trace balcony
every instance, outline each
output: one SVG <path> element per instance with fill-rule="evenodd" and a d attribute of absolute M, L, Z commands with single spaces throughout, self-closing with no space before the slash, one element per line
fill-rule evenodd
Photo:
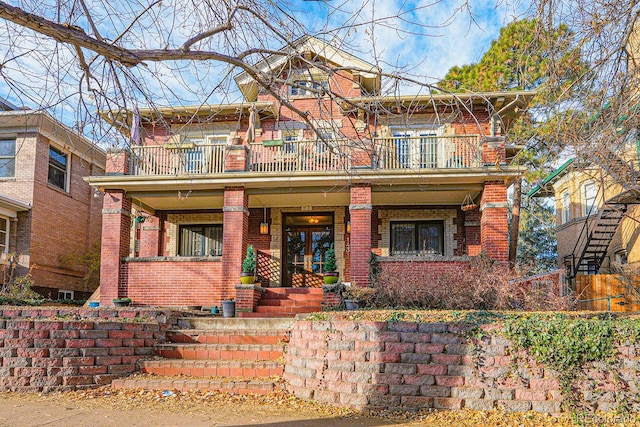
<path fill-rule="evenodd" d="M 354 142 L 345 140 L 315 141 L 308 140 L 298 141 L 286 141 L 276 140 L 265 143 L 250 144 L 248 152 L 247 169 L 252 172 L 276 173 L 337 172 L 348 172 L 360 169 L 395 170 L 459 169 L 478 167 L 482 165 L 480 146 L 480 137 L 476 135 L 458 135 L 452 136 L 391 137 Z M 169 145 L 132 147 L 130 175 L 207 175 L 224 173 L 226 145 L 202 145 L 176 146 Z"/>

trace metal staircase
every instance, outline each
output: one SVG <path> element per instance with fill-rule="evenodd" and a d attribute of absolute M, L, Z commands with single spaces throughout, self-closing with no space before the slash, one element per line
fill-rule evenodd
<path fill-rule="evenodd" d="M 634 190 L 627 190 L 607 200 L 599 210 L 595 218 L 586 220 L 570 258 L 565 260 L 565 264 L 568 268 L 567 278 L 572 279 L 579 274 L 585 275 L 598 273 L 606 256 L 609 247 L 626 213 L 628 205 L 638 203 L 638 192 Z"/>

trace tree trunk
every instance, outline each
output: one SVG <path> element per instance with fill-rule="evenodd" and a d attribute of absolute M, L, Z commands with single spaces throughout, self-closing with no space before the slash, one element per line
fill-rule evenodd
<path fill-rule="evenodd" d="M 522 179 L 518 178 L 514 183 L 513 204 L 511 218 L 510 230 L 509 261 L 511 266 L 515 265 L 517 253 L 517 246 L 519 230 L 521 200 L 522 196 Z"/>

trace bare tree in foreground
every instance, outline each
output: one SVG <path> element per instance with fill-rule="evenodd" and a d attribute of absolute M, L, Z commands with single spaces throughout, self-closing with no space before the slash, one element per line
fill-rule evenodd
<path fill-rule="evenodd" d="M 360 71 L 376 72 L 387 80 L 386 93 L 400 93 L 403 86 L 411 85 L 422 94 L 430 94 L 433 88 L 426 78 L 418 76 L 416 70 L 398 68 L 384 62 L 375 41 L 390 34 L 396 37 L 428 36 L 445 30 L 453 16 L 446 17 L 443 24 L 423 24 L 424 20 L 411 17 L 427 15 L 431 6 L 388 8 L 389 12 L 380 9 L 370 0 L 358 2 L 318 2 L 317 7 L 326 17 L 308 16 L 308 4 L 303 7 L 296 1 L 246 0 L 211 0 L 199 2 L 153 1 L 114 2 L 82 0 L 19 0 L 11 4 L 0 1 L 0 16 L 4 21 L 0 75 L 14 94 L 26 96 L 24 86 L 42 87 L 43 99 L 35 101 L 43 108 L 53 108 L 61 102 L 60 116 L 74 115 L 75 129 L 91 136 L 100 144 L 104 134 L 111 140 L 118 137 L 117 132 L 95 128 L 106 124 L 94 122 L 95 110 L 132 110 L 136 102 L 155 108 L 161 103 L 180 105 L 241 102 L 232 78 L 240 72 L 249 74 L 262 89 L 276 97 L 282 105 L 294 112 L 314 130 L 314 122 L 275 88 L 285 83 L 281 77 L 285 67 L 297 62 L 311 64 L 329 73 L 341 71 L 326 62 L 314 61 L 293 48 L 293 43 L 306 34 L 318 36 L 339 48 L 355 54 L 362 53 L 374 58 L 375 68 Z M 288 60 L 268 72 L 258 69 L 255 64 L 270 57 L 286 56 Z M 451 15 L 468 12 L 468 5 L 452 11 Z M 330 96 L 349 103 L 343 94 L 332 92 Z M 304 88 L 313 91 L 327 95 L 326 88 Z M 43 75 L 30 70 L 30 65 L 47 71 Z M 77 103 L 73 110 L 68 112 L 70 99 Z M 120 123 L 125 129 L 132 123 Z"/>

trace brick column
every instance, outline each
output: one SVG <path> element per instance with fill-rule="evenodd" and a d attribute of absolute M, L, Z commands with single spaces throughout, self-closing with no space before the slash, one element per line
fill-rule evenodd
<path fill-rule="evenodd" d="M 484 182 L 484 188 L 480 204 L 481 218 L 480 222 L 481 244 L 482 252 L 492 258 L 498 260 L 508 261 L 508 249 L 509 245 L 508 236 L 508 213 L 507 192 L 506 185 L 501 181 Z"/>
<path fill-rule="evenodd" d="M 140 235 L 140 240 L 139 257 L 155 257 L 160 255 L 160 219 L 154 216 L 150 216 L 141 224 Z"/>
<path fill-rule="evenodd" d="M 235 292 L 234 285 L 240 282 L 241 265 L 246 251 L 248 236 L 248 197 L 243 187 L 227 187 L 224 191 L 223 222 L 223 239 L 222 260 L 223 280 L 222 299 L 235 297 Z"/>
<path fill-rule="evenodd" d="M 505 138 L 501 136 L 494 137 L 485 137 L 482 142 L 482 159 L 484 165 L 495 165 L 506 164 L 506 145 Z"/>
<path fill-rule="evenodd" d="M 372 213 L 371 190 L 370 185 L 358 185 L 351 187 L 350 193 L 350 206 L 349 206 L 351 226 L 350 241 L 350 277 L 352 282 L 356 282 L 357 286 L 367 286 L 369 283 L 368 277 L 369 269 L 369 260 L 372 246 L 371 235 L 371 221 Z"/>
<path fill-rule="evenodd" d="M 131 199 L 125 197 L 124 191 L 114 190 L 107 190 L 103 199 L 102 222 L 101 262 L 100 275 L 100 305 L 113 305 L 112 300 L 118 297 L 127 295 L 119 295 L 120 277 L 122 258 L 129 256 L 131 220 Z"/>
<path fill-rule="evenodd" d="M 247 146 L 241 145 L 230 145 L 225 147 L 225 166 L 224 168 L 225 172 L 243 172 L 248 170 L 248 154 L 249 150 Z"/>
<path fill-rule="evenodd" d="M 105 171 L 105 175 L 129 175 L 130 158 L 130 154 L 128 150 L 124 149 L 111 148 L 107 150 L 106 158 Z"/>

